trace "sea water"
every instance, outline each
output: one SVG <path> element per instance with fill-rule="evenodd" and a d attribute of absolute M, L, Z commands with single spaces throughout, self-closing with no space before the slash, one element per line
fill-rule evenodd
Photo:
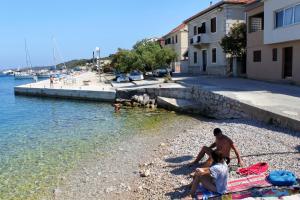
<path fill-rule="evenodd" d="M 143 130 L 148 128 L 150 129 L 162 123 L 169 123 L 166 121 L 176 117 L 176 115 L 171 113 L 159 110 L 145 114 L 144 110 L 136 109 L 122 110 L 120 114 L 114 113 L 114 109 L 110 104 L 93 102 L 78 101 L 30 97 L 14 96 L 13 86 L 33 82 L 30 80 L 16 80 L 12 77 L 0 77 L 0 199 L 10 200 L 11 199 L 40 199 L 50 194 L 55 187 L 60 184 L 60 175 L 66 173 L 75 168 L 83 160 L 92 155 L 103 156 L 108 152 L 124 138 L 128 138 L 133 134 L 138 134 Z"/>

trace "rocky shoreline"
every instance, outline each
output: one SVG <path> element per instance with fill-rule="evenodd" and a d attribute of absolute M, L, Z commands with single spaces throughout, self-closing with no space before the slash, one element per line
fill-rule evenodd
<path fill-rule="evenodd" d="M 186 163 L 193 159 L 203 145 L 208 145 L 212 143 L 214 139 L 212 130 L 217 127 L 221 128 L 225 134 L 232 138 L 236 143 L 243 157 L 243 161 L 248 165 L 260 162 L 268 162 L 271 170 L 276 169 L 286 169 L 294 172 L 300 177 L 300 139 L 295 132 L 253 121 L 237 120 L 209 120 L 190 116 L 171 123 L 163 127 L 160 134 L 136 137 L 122 143 L 113 155 L 105 160 L 101 159 L 94 161 L 84 163 L 80 170 L 69 176 L 66 180 L 66 184 L 59 189 L 59 194 L 55 195 L 55 199 L 148 199 L 180 199 L 186 197 L 188 190 L 187 186 L 191 181 L 189 174 L 195 169 L 187 167 Z M 234 158 L 231 164 L 230 178 L 236 178 L 239 176 L 234 172 L 237 168 L 237 162 Z M 109 165 L 103 165 L 103 162 L 112 163 Z"/>
<path fill-rule="evenodd" d="M 119 98 L 115 100 L 115 104 L 113 105 L 117 108 L 120 108 L 124 106 L 125 107 L 138 107 L 147 108 L 156 109 L 157 107 L 157 103 L 156 99 L 151 99 L 149 95 L 148 94 L 145 94 L 141 95 L 135 95 L 133 96 L 129 99 L 123 99 Z"/>

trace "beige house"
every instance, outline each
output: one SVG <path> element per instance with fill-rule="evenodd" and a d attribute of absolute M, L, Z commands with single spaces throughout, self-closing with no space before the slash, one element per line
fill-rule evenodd
<path fill-rule="evenodd" d="M 225 75 L 229 73 L 232 69 L 227 58 L 220 45 L 221 39 L 229 32 L 231 28 L 234 23 L 238 23 L 245 22 L 245 4 L 250 0 L 224 0 L 215 4 L 195 15 L 185 21 L 188 25 L 189 34 L 188 36 L 189 42 L 189 46 L 188 50 L 189 54 L 189 73 L 197 73 L 219 75 Z"/>
<path fill-rule="evenodd" d="M 163 36 L 163 40 L 162 45 L 165 47 L 171 48 L 172 49 L 176 52 L 178 56 L 176 60 L 176 61 L 171 64 L 173 71 L 179 73 L 187 73 L 188 71 L 188 57 L 187 59 L 188 53 L 187 54 L 188 48 L 188 29 L 187 25 L 183 23 L 174 29 L 169 33 L 167 35 Z"/>
<path fill-rule="evenodd" d="M 288 81 L 300 84 L 300 0 L 260 0 L 248 5 L 246 9 L 248 30 L 247 53 L 247 76 L 250 78 L 271 81 Z"/>

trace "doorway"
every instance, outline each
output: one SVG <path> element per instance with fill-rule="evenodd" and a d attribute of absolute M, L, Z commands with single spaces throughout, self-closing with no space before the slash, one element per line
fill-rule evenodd
<path fill-rule="evenodd" d="M 203 50 L 202 53 L 202 64 L 203 64 L 202 68 L 203 72 L 206 72 L 207 66 L 207 50 Z"/>
<path fill-rule="evenodd" d="M 288 48 L 283 48 L 283 78 L 287 78 L 292 77 L 293 65 L 293 47 L 286 47 Z"/>

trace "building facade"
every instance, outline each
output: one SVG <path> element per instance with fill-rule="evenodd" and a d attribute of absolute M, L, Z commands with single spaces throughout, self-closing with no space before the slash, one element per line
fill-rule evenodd
<path fill-rule="evenodd" d="M 300 0 L 266 0 L 262 1 L 257 1 L 247 6 L 246 10 L 248 31 L 247 36 L 247 74 L 248 78 L 271 81 L 286 81 L 300 84 L 300 55 L 300 29 Z"/>
<path fill-rule="evenodd" d="M 177 58 L 176 61 L 171 64 L 171 66 L 174 72 L 181 73 L 187 73 L 188 71 L 188 53 L 187 55 L 188 47 L 188 27 L 187 25 L 183 23 L 174 29 L 169 33 L 167 35 L 163 36 L 163 41 L 162 43 L 164 47 L 170 48 L 174 50 L 177 54 Z"/>
<path fill-rule="evenodd" d="M 228 34 L 233 24 L 238 23 L 245 22 L 245 4 L 250 0 L 223 0 L 216 4 L 211 6 L 205 10 L 193 16 L 185 21 L 188 26 L 189 33 L 188 36 L 189 46 L 188 50 L 189 56 L 189 73 L 196 73 L 218 75 L 225 75 L 230 73 L 230 69 L 229 62 L 224 52 L 220 45 L 221 39 L 227 34 Z"/>

